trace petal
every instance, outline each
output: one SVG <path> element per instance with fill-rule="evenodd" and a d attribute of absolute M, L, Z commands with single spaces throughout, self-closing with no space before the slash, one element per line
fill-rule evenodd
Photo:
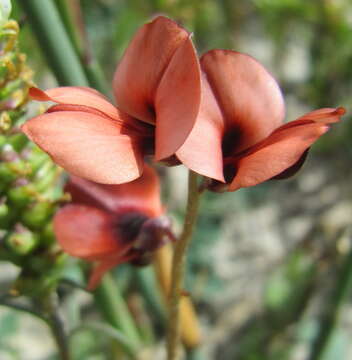
<path fill-rule="evenodd" d="M 34 87 L 30 89 L 30 95 L 33 99 L 41 101 L 52 101 L 61 104 L 82 105 L 91 107 L 99 110 L 111 117 L 115 119 L 121 116 L 118 109 L 107 100 L 102 94 L 95 90 L 90 88 L 84 87 L 62 87 L 54 88 L 44 91 Z"/>
<path fill-rule="evenodd" d="M 234 162 L 237 172 L 229 187 L 229 191 L 234 191 L 242 187 L 246 187 L 253 186 L 270 179 L 290 168 L 298 162 L 306 150 L 322 135 L 329 129 L 328 125 L 314 123 L 303 126 L 292 127 L 280 132 L 273 134 L 263 141 L 261 145 L 255 146 L 255 150 L 240 158 Z"/>
<path fill-rule="evenodd" d="M 105 273 L 122 263 L 127 262 L 133 259 L 133 256 L 126 256 L 122 257 L 118 255 L 112 255 L 101 261 L 93 270 L 90 276 L 88 284 L 87 289 L 91 291 L 95 290 Z"/>
<path fill-rule="evenodd" d="M 267 70 L 258 62 L 251 57 L 247 55 L 232 51 L 226 50 L 212 50 L 201 57 L 201 68 L 207 75 L 210 84 L 221 109 L 226 122 L 225 134 L 229 131 L 238 133 L 234 137 L 233 152 L 238 152 L 254 144 L 268 136 L 274 129 L 281 125 L 285 114 L 284 104 L 281 92 L 275 80 Z"/>
<path fill-rule="evenodd" d="M 346 111 L 342 106 L 337 108 L 324 108 L 313 111 L 306 114 L 302 116 L 296 120 L 289 122 L 281 126 L 274 131 L 277 132 L 291 127 L 298 126 L 314 122 L 317 123 L 332 124 L 340 121 L 340 117 L 344 115 Z"/>
<path fill-rule="evenodd" d="M 175 52 L 178 48 L 188 37 L 187 31 L 168 18 L 159 16 L 150 23 L 143 26 L 136 34 L 128 47 L 117 68 L 114 76 L 113 85 L 117 104 L 122 110 L 135 117 L 146 122 L 154 123 L 155 119 L 154 106 L 154 101 L 155 93 L 161 79 Z"/>
<path fill-rule="evenodd" d="M 102 256 L 113 253 L 121 256 L 129 249 L 131 245 L 119 239 L 115 230 L 112 216 L 109 213 L 96 208 L 83 205 L 70 205 L 65 206 L 56 213 L 53 223 L 54 227 L 54 231 L 57 239 L 64 251 L 73 256 L 83 258 L 89 260 L 100 259 Z"/>
<path fill-rule="evenodd" d="M 200 71 L 197 54 L 189 37 L 176 51 L 161 81 L 156 93 L 155 105 L 156 113 L 156 124 L 155 157 L 157 161 L 161 160 L 171 156 L 176 152 L 185 141 L 190 133 L 196 121 L 199 109 L 201 98 L 201 88 Z"/>
<path fill-rule="evenodd" d="M 154 169 L 149 166 L 145 165 L 142 176 L 131 182 L 118 185 L 107 185 L 95 183 L 72 175 L 65 188 L 72 196 L 72 201 L 76 203 L 94 206 L 116 213 L 130 211 L 137 211 L 151 217 L 158 216 L 163 212 L 162 206 L 160 200 L 160 188 L 159 179 Z"/>
<path fill-rule="evenodd" d="M 59 111 L 38 116 L 26 122 L 22 127 L 25 134 L 52 157 L 55 162 L 73 174 L 97 182 L 115 184 L 131 181 L 140 176 L 142 168 L 142 158 L 137 141 L 133 137 L 121 134 L 120 128 L 115 121 L 90 113 L 75 111 Z"/>
<path fill-rule="evenodd" d="M 222 138 L 224 127 L 222 114 L 209 85 L 205 77 L 202 80 L 202 98 L 198 117 L 192 130 L 185 142 L 176 153 L 177 157 L 190 169 L 204 176 L 224 182 L 223 169 Z"/>

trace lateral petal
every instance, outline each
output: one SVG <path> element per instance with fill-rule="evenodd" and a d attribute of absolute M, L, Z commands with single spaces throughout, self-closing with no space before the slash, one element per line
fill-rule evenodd
<path fill-rule="evenodd" d="M 313 123 L 302 126 L 292 127 L 271 135 L 260 144 L 253 147 L 253 151 L 251 151 L 234 161 L 233 164 L 236 168 L 237 172 L 229 187 L 229 191 L 234 191 L 242 187 L 248 187 L 253 186 L 270 179 L 280 174 L 294 165 L 299 161 L 306 150 L 322 135 L 329 129 L 329 125 Z"/>
<path fill-rule="evenodd" d="M 151 217 L 159 216 L 163 211 L 160 199 L 160 188 L 159 179 L 155 171 L 152 167 L 145 165 L 142 176 L 135 180 L 130 182 L 118 185 L 108 185 L 95 183 L 75 176 L 71 176 L 64 189 L 71 194 L 72 202 L 76 203 L 94 206 L 116 213 L 130 211 L 137 211 Z"/>
<path fill-rule="evenodd" d="M 233 153 L 240 151 L 253 145 L 267 136 L 276 128 L 282 124 L 285 112 L 284 103 L 280 89 L 275 80 L 271 75 L 261 64 L 251 57 L 245 54 L 227 50 L 211 50 L 201 57 L 201 68 L 207 75 L 208 80 L 210 84 L 224 116 L 226 124 L 225 132 L 230 131 L 235 132 L 238 134 L 234 147 Z"/>
<path fill-rule="evenodd" d="M 155 93 L 161 79 L 175 52 L 182 43 L 187 39 L 188 35 L 187 31 L 171 20 L 163 16 L 159 16 L 138 30 L 124 54 L 115 72 L 113 83 L 117 106 L 129 114 L 143 121 L 150 123 L 155 123 L 154 102 Z"/>
<path fill-rule="evenodd" d="M 56 163 L 75 175 L 97 182 L 111 184 L 117 184 L 130 181 L 140 176 L 142 169 L 142 157 L 138 142 L 134 137 L 121 134 L 120 126 L 115 121 L 90 113 L 75 111 L 59 111 L 38 116 L 27 121 L 22 127 L 23 132 L 34 142 L 51 156 Z"/>
<path fill-rule="evenodd" d="M 169 64 L 161 81 L 156 93 L 155 105 L 156 111 L 156 127 L 155 150 L 155 156 L 156 160 L 161 160 L 171 156 L 182 146 L 193 128 L 199 111 L 201 96 L 201 78 L 199 64 L 196 52 L 189 36 L 176 51 Z"/>
<path fill-rule="evenodd" d="M 223 170 L 222 138 L 224 130 L 224 124 L 222 115 L 217 102 L 205 77 L 202 77 L 202 95 L 199 113 L 194 126 L 186 141 L 176 153 L 176 155 L 182 163 L 195 172 L 213 179 L 224 181 Z"/>
<path fill-rule="evenodd" d="M 114 228 L 113 219 L 112 215 L 107 212 L 101 210 L 93 207 L 83 205 L 69 204 L 60 209 L 56 214 L 53 222 L 55 235 L 59 243 L 65 252 L 73 256 L 89 260 L 99 259 L 105 255 L 113 254 L 121 256 L 129 249 L 131 245 L 119 239 L 117 233 Z"/>
<path fill-rule="evenodd" d="M 121 115 L 118 109 L 112 104 L 109 101 L 106 97 L 94 89 L 86 87 L 76 87 L 68 86 L 66 87 L 60 87 L 54 88 L 44 91 L 34 87 L 30 88 L 30 96 L 34 99 L 40 101 L 52 101 L 61 104 L 82 105 L 91 107 L 99 110 L 106 114 L 114 119 L 119 118 Z"/>

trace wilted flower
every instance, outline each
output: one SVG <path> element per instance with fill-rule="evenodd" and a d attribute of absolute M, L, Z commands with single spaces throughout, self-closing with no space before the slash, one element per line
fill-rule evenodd
<path fill-rule="evenodd" d="M 66 186 L 66 190 L 71 194 L 73 203 L 65 206 L 57 212 L 54 218 L 54 231 L 58 241 L 63 249 L 71 255 L 90 261 L 94 261 L 98 264 L 94 269 L 90 278 L 88 288 L 94 289 L 105 272 L 121 263 L 128 262 L 137 265 L 144 265 L 150 261 L 152 253 L 166 242 L 173 238 L 170 228 L 169 220 L 165 215 L 160 200 L 159 178 L 151 167 L 145 166 L 143 175 L 138 179 L 128 183 L 119 185 L 106 185 L 94 183 L 84 179 L 72 176 Z"/>
<path fill-rule="evenodd" d="M 73 174 L 97 182 L 109 184 L 117 184 L 131 181 L 141 175 L 144 155 L 154 154 L 157 161 L 172 157 L 184 142 L 192 129 L 199 110 L 201 91 L 199 62 L 188 32 L 169 19 L 160 16 L 140 29 L 132 40 L 116 70 L 113 82 L 117 108 L 98 92 L 87 87 L 61 87 L 43 91 L 32 87 L 30 94 L 36 100 L 57 102 L 47 112 L 26 122 L 23 127 L 23 131 L 44 150 L 50 154 L 54 161 Z"/>
<path fill-rule="evenodd" d="M 283 178 L 293 175 L 303 164 L 309 147 L 323 134 L 329 129 L 330 124 L 339 121 L 339 117 L 346 112 L 343 108 L 325 108 L 311 112 L 294 121 L 283 124 L 285 112 L 284 102 L 279 87 L 274 79 L 261 64 L 248 55 L 232 51 L 220 50 L 212 50 L 201 57 L 202 83 L 202 97 L 199 115 L 194 127 L 183 146 L 176 153 L 177 157 L 187 166 L 193 170 L 214 180 L 209 183 L 209 189 L 220 191 L 228 190 L 233 191 L 243 187 L 253 186 L 273 178 Z"/>

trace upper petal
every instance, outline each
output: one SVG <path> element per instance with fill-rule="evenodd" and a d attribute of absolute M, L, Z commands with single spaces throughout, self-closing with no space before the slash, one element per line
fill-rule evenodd
<path fill-rule="evenodd" d="M 97 182 L 112 184 L 116 184 L 130 181 L 140 176 L 142 168 L 142 157 L 138 143 L 133 137 L 121 134 L 120 127 L 115 121 L 90 113 L 78 111 L 60 111 L 41 115 L 29 120 L 23 125 L 22 129 L 28 137 L 51 156 L 56 163 L 75 175 Z"/>
<path fill-rule="evenodd" d="M 163 211 L 160 199 L 160 188 L 159 179 L 154 169 L 145 164 L 142 176 L 135 180 L 130 182 L 118 185 L 107 185 L 95 183 L 75 176 L 71 176 L 65 188 L 71 195 L 74 203 L 90 205 L 98 207 L 107 210 L 115 212 L 137 211 L 151 217 L 159 216 Z"/>
<path fill-rule="evenodd" d="M 71 87 L 60 87 L 54 88 L 44 91 L 37 88 L 32 87 L 30 90 L 30 96 L 36 100 L 43 101 L 52 101 L 61 104 L 83 105 L 91 107 L 97 109 L 102 112 L 115 119 L 120 117 L 120 113 L 118 109 L 108 101 L 106 97 L 94 89 L 86 87 Z"/>
<path fill-rule="evenodd" d="M 156 127 L 155 154 L 156 160 L 161 160 L 173 155 L 185 141 L 190 133 L 196 121 L 201 100 L 201 85 L 200 70 L 197 55 L 189 36 L 179 47 L 172 58 L 162 78 L 156 93 L 155 105 L 156 117 Z"/>
<path fill-rule="evenodd" d="M 281 173 L 295 164 L 299 161 L 306 150 L 323 134 L 329 129 L 328 125 L 316 123 L 306 124 L 306 125 L 291 127 L 279 132 L 275 132 L 261 143 L 253 147 L 253 150 L 234 161 L 233 164 L 237 170 L 236 174 L 229 187 L 229 191 L 234 191 L 242 187 L 246 187 L 253 186 L 270 179 Z"/>
<path fill-rule="evenodd" d="M 114 228 L 113 217 L 109 213 L 93 207 L 82 205 L 70 205 L 65 206 L 58 211 L 55 216 L 53 222 L 55 235 L 59 243 L 65 252 L 73 256 L 93 260 L 100 259 L 105 256 L 113 254 L 121 256 L 130 248 L 131 244 L 124 242 L 117 237 L 117 233 Z"/>
<path fill-rule="evenodd" d="M 182 146 L 176 153 L 177 157 L 181 160 L 182 163 L 195 172 L 213 179 L 224 181 L 223 170 L 222 138 L 224 130 L 224 124 L 222 114 L 217 102 L 206 78 L 202 77 L 202 95 L 199 113 L 195 124 L 191 132 Z"/>
<path fill-rule="evenodd" d="M 165 17 L 159 16 L 151 22 L 143 26 L 136 34 L 128 47 L 117 68 L 114 76 L 113 85 L 117 104 L 122 110 L 139 119 L 153 124 L 155 120 L 154 105 L 154 101 L 155 93 L 160 81 L 174 54 L 178 48 L 188 37 L 187 31 L 171 20 Z"/>
<path fill-rule="evenodd" d="M 207 75 L 208 79 L 222 112 L 226 122 L 226 126 L 225 133 L 230 130 L 237 133 L 236 140 L 233 145 L 235 152 L 240 151 L 252 145 L 268 136 L 274 129 L 281 125 L 285 112 L 284 103 L 280 89 L 275 80 L 271 75 L 261 64 L 251 57 L 245 54 L 227 50 L 212 50 L 201 57 L 201 68 Z"/>

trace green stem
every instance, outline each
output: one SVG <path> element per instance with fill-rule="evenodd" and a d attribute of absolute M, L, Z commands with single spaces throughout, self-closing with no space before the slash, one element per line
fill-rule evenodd
<path fill-rule="evenodd" d="M 77 55 L 79 57 L 86 76 L 91 87 L 92 87 L 106 95 L 110 95 L 110 89 L 107 83 L 103 72 L 100 65 L 96 59 L 91 48 L 87 32 L 84 26 L 83 18 L 79 1 L 75 0 L 68 4 L 68 0 L 56 0 L 57 6 L 67 32 L 73 45 Z"/>
<path fill-rule="evenodd" d="M 53 1 L 43 0 L 31 0 L 29 1 L 21 1 L 20 3 L 24 10 L 32 26 L 32 28 L 37 38 L 45 56 L 60 85 L 88 86 L 88 82 L 75 50 L 70 41 Z"/>
<path fill-rule="evenodd" d="M 168 360 L 175 360 L 177 357 L 178 347 L 180 340 L 180 327 L 179 310 L 185 271 L 185 264 L 186 252 L 190 243 L 197 217 L 199 205 L 200 193 L 198 187 L 198 175 L 190 170 L 189 174 L 188 187 L 188 195 L 187 206 L 184 225 L 182 233 L 175 246 L 172 265 L 172 277 L 169 304 L 169 318 L 168 323 L 167 346 Z"/>
<path fill-rule="evenodd" d="M 47 322 L 51 329 L 54 338 L 56 342 L 59 354 L 61 360 L 69 360 L 71 359 L 67 337 L 65 332 L 64 325 L 58 310 L 58 301 L 56 292 L 52 292 L 52 293 L 48 295 L 47 301 L 44 305 L 46 309 L 48 316 L 48 320 Z"/>
<path fill-rule="evenodd" d="M 135 350 L 139 349 L 141 342 L 139 334 L 129 310 L 113 278 L 110 274 L 106 274 L 98 287 L 95 291 L 94 295 L 96 303 L 98 304 L 107 322 L 114 327 L 121 330 L 123 334 L 127 337 Z M 126 350 L 130 352 L 130 348 L 125 348 Z"/>
<path fill-rule="evenodd" d="M 80 52 L 80 41 L 77 29 L 72 18 L 72 15 L 69 6 L 68 1 L 73 1 L 71 0 L 55 0 L 56 6 L 64 26 L 70 39 L 71 43 L 73 46 L 77 54 L 81 53 Z"/>
<path fill-rule="evenodd" d="M 336 286 L 331 295 L 329 302 L 321 320 L 318 334 L 313 344 L 311 353 L 308 360 L 320 360 L 324 358 L 332 335 L 338 322 L 342 308 L 352 288 L 352 249 L 351 249 L 344 262 L 338 275 Z"/>

